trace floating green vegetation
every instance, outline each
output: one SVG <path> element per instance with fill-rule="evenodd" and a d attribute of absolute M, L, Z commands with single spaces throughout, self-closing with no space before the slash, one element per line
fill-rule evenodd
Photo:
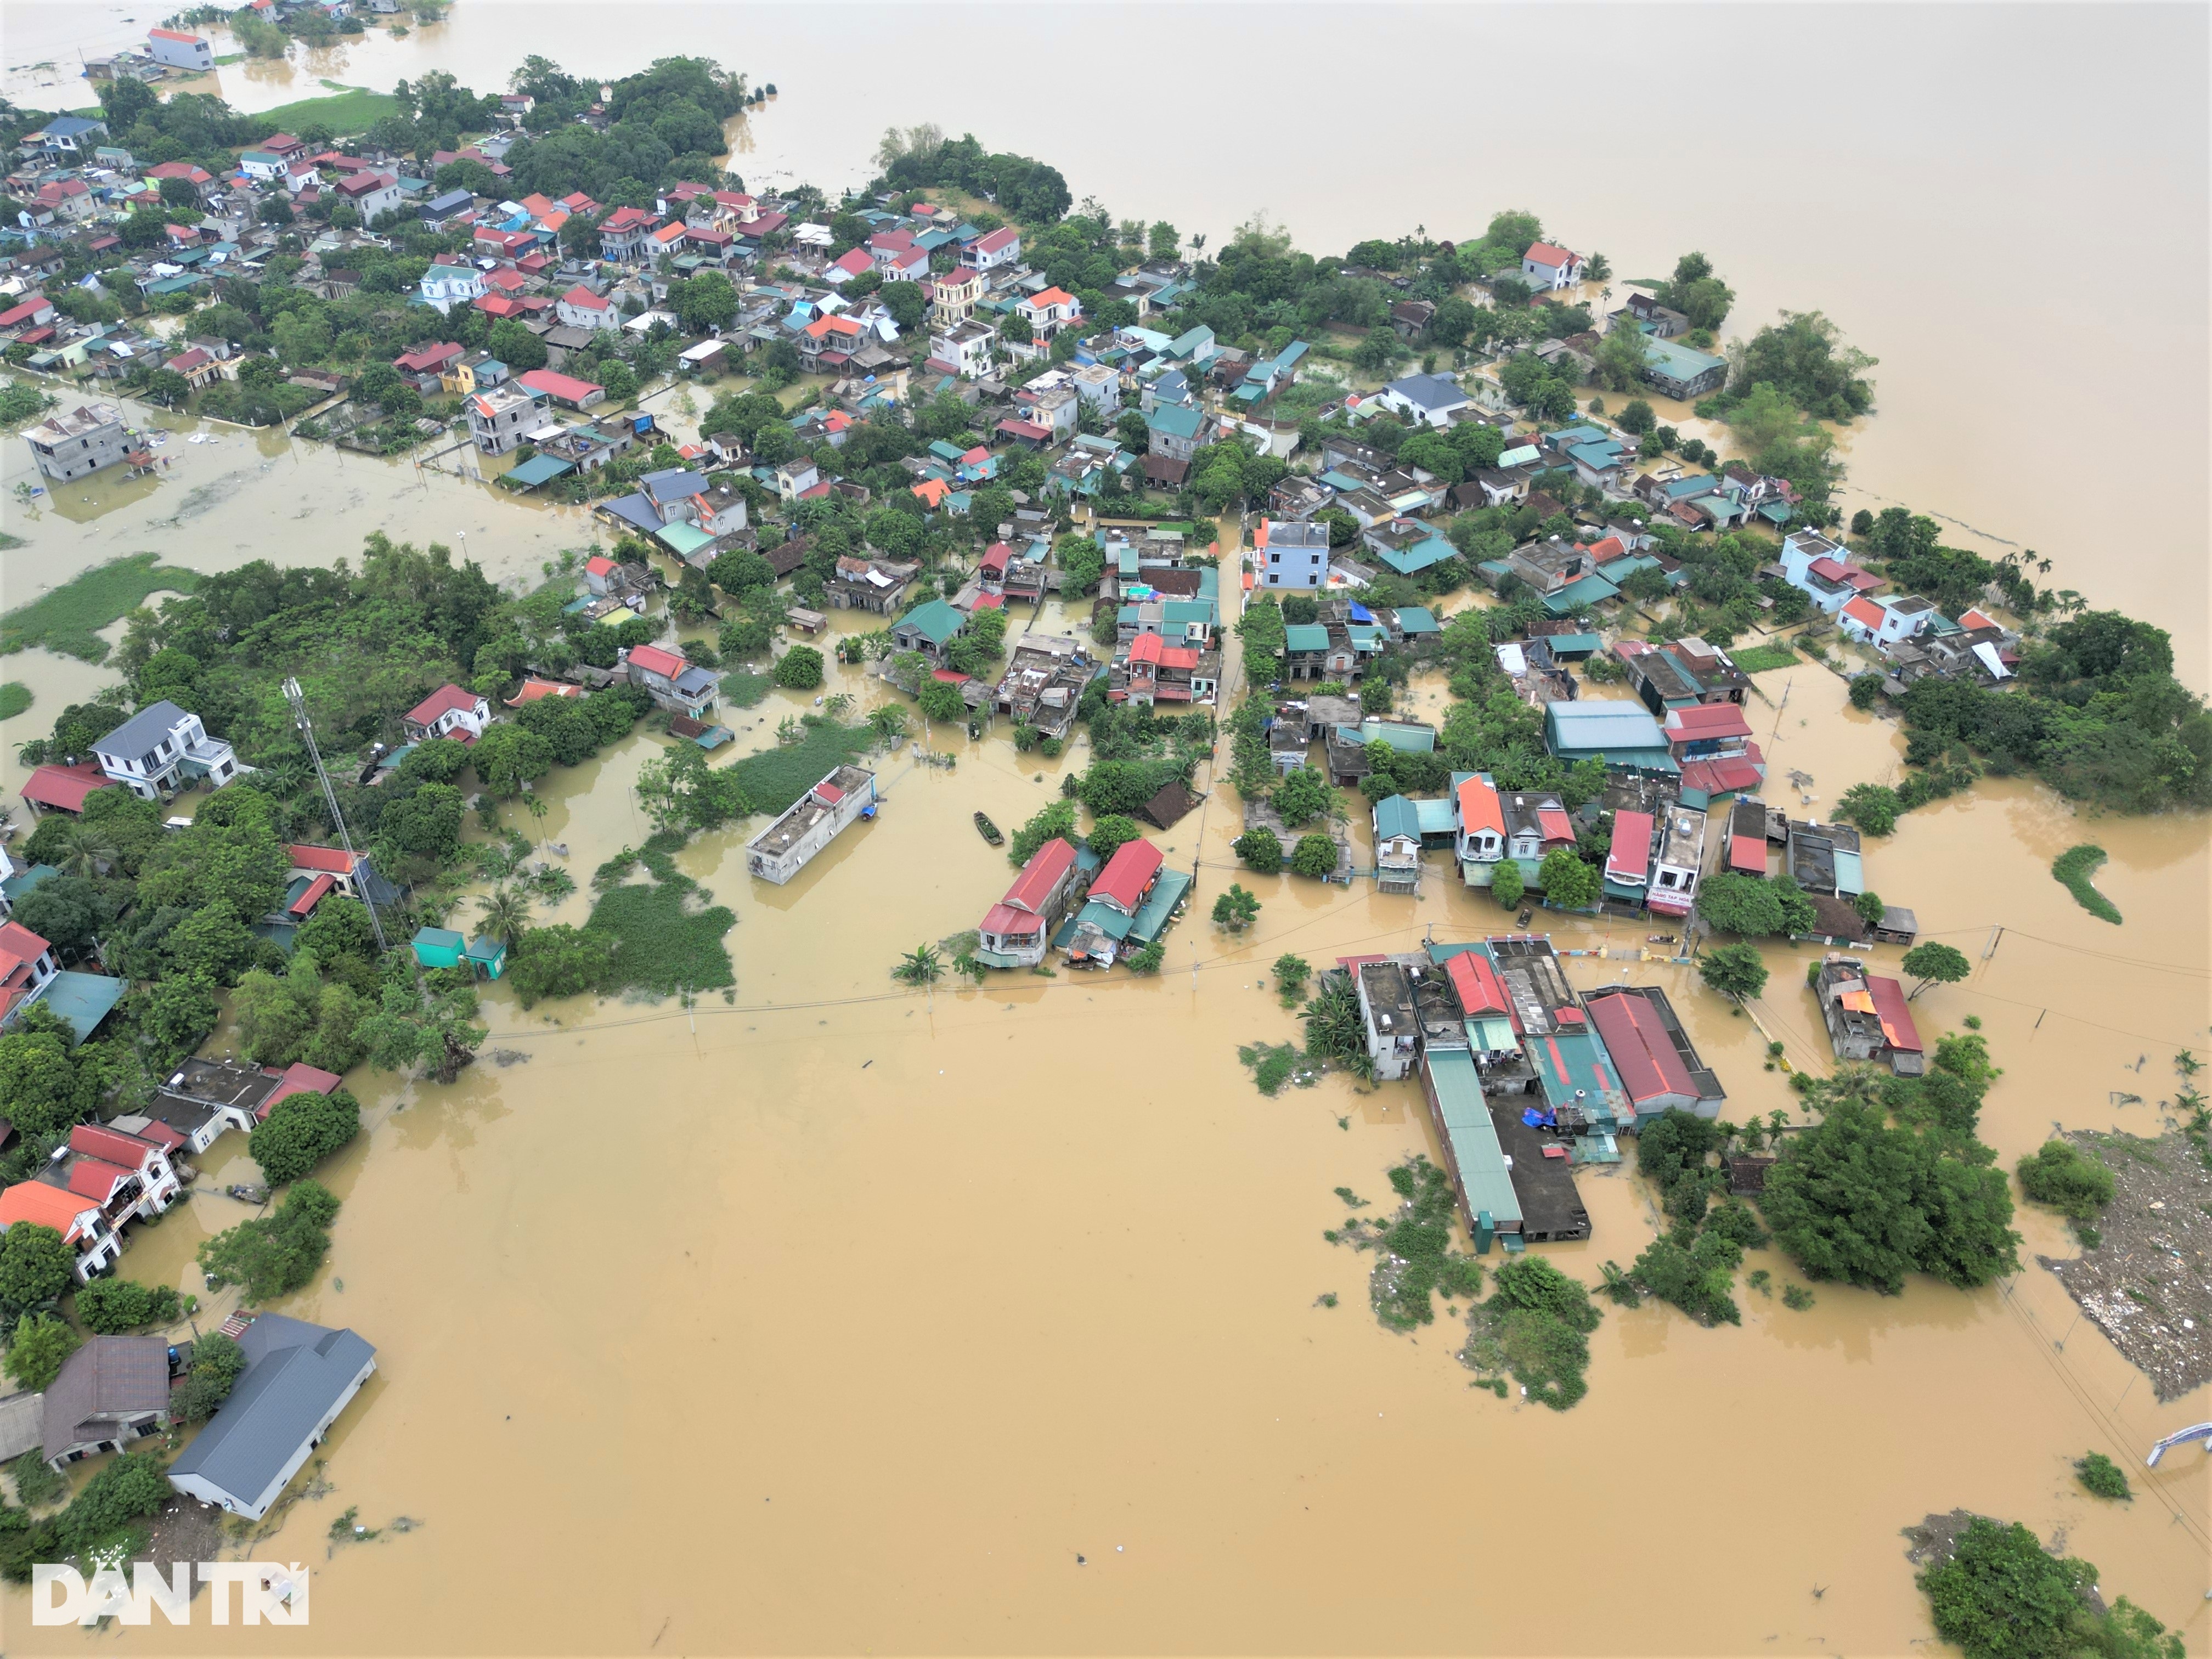
<path fill-rule="evenodd" d="M 1793 647 L 1784 642 L 1731 651 L 1731 657 L 1739 670 L 1746 673 L 1755 673 L 1771 669 L 1793 665 L 1800 659 Z"/>
<path fill-rule="evenodd" d="M 712 895 L 677 870 L 661 836 L 655 836 L 641 854 L 619 855 L 595 873 L 593 884 L 605 890 L 593 907 L 588 927 L 617 940 L 612 972 L 605 988 L 610 994 L 633 989 L 659 997 L 735 986 L 732 961 L 723 939 L 737 919 L 728 908 L 711 905 Z M 649 883 L 629 883 L 623 878 L 640 861 L 655 879 Z"/>
<path fill-rule="evenodd" d="M 1387 1328 L 1407 1332 L 1434 1322 L 1433 1295 L 1440 1290 L 1447 1298 L 1472 1298 L 1480 1293 L 1483 1280 L 1482 1265 L 1470 1254 L 1449 1248 L 1454 1199 L 1448 1175 L 1422 1155 L 1389 1170 L 1389 1180 L 1403 1202 L 1389 1217 L 1372 1220 L 1353 1215 L 1342 1228 L 1325 1234 L 1329 1241 L 1376 1253 L 1379 1258 L 1370 1276 L 1370 1301 L 1378 1319 Z M 1337 1194 L 1349 1206 L 1364 1208 L 1364 1202 L 1343 1188 Z"/>
<path fill-rule="evenodd" d="M 1300 1052 L 1294 1045 L 1261 1043 L 1241 1047 L 1238 1050 L 1239 1061 L 1253 1072 L 1255 1084 L 1263 1096 L 1274 1097 L 1286 1083 L 1295 1082 L 1301 1088 L 1312 1088 L 1319 1079 L 1318 1067 L 1300 1067 Z"/>
<path fill-rule="evenodd" d="M 1807 1310 L 1814 1305 L 1815 1295 L 1808 1287 L 1793 1284 L 1784 1287 L 1782 1297 L 1784 1305 L 1794 1310 Z"/>
<path fill-rule="evenodd" d="M 2131 1489 L 2125 1474 L 2112 1460 L 2100 1452 L 2089 1451 L 2073 1466 L 2081 1486 L 2096 1496 L 2118 1501 L 2131 1499 Z"/>
<path fill-rule="evenodd" d="M 1462 1363 L 1478 1373 L 1478 1387 L 1486 1375 L 1492 1390 L 1504 1398 L 1501 1373 L 1510 1373 L 1532 1400 L 1558 1412 L 1569 1409 L 1586 1394 L 1589 1333 L 1601 1322 L 1601 1311 L 1591 1302 L 1586 1287 L 1540 1258 L 1523 1255 L 1498 1267 L 1496 1291 L 1469 1313 L 1469 1340 L 1460 1353 Z"/>
<path fill-rule="evenodd" d="M 167 590 L 189 593 L 200 580 L 195 571 L 161 564 L 157 553 L 141 551 L 94 568 L 26 605 L 0 616 L 0 655 L 41 646 L 59 653 L 96 663 L 105 660 L 111 647 L 97 634 L 137 608 L 153 592 Z"/>
<path fill-rule="evenodd" d="M 2122 924 L 2123 916 L 2115 905 L 2093 885 L 2094 874 L 2108 859 L 2106 850 L 2095 844 L 2081 844 L 2066 850 L 2051 866 L 2052 877 L 2067 889 L 2077 902 L 2092 915 L 2115 925 Z"/>
<path fill-rule="evenodd" d="M 745 799 L 757 812 L 773 817 L 781 814 L 830 771 L 865 753 L 874 735 L 866 726 L 848 726 L 812 715 L 803 716 L 799 740 L 744 757 L 732 768 Z"/>
<path fill-rule="evenodd" d="M 24 713 L 33 706 L 33 696 L 27 685 L 19 682 L 0 683 L 0 720 L 12 719 Z"/>

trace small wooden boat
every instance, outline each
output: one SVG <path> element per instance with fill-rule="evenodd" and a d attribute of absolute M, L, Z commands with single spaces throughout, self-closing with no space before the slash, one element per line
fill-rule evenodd
<path fill-rule="evenodd" d="M 255 1205 L 267 1203 L 270 1194 L 267 1187 L 234 1182 L 225 1188 L 226 1194 L 241 1202 Z"/>
<path fill-rule="evenodd" d="M 989 845 L 995 848 L 1003 844 L 1005 838 L 1003 833 L 984 812 L 978 811 L 973 814 L 975 828 Z"/>

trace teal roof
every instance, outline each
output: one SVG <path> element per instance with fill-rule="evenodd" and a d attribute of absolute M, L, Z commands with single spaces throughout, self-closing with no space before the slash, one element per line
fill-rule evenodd
<path fill-rule="evenodd" d="M 1487 1212 L 1497 1229 L 1518 1230 L 1523 1216 L 1472 1055 L 1460 1049 L 1431 1050 L 1423 1062 L 1434 1103 L 1433 1115 L 1469 1212 L 1475 1216 Z"/>
<path fill-rule="evenodd" d="M 1396 614 L 1399 629 L 1408 636 L 1441 632 L 1440 624 L 1432 612 L 1426 608 L 1417 606 L 1399 607 Z"/>
<path fill-rule="evenodd" d="M 1194 878 L 1188 872 L 1163 866 L 1156 877 L 1153 888 L 1133 918 L 1127 936 L 1139 945 L 1148 944 L 1164 930 L 1175 908 L 1193 884 Z"/>
<path fill-rule="evenodd" d="M 713 544 L 716 538 L 694 526 L 679 520 L 662 526 L 655 537 L 680 557 L 687 557 L 693 553 Z"/>
<path fill-rule="evenodd" d="M 1288 650 L 1300 652 L 1320 652 L 1327 650 L 1329 643 L 1328 629 L 1320 623 L 1287 625 L 1285 629 L 1285 646 Z"/>
<path fill-rule="evenodd" d="M 1546 636 L 1545 642 L 1555 657 L 1568 653 L 1595 653 L 1602 647 L 1601 635 L 1593 633 L 1576 633 Z"/>
<path fill-rule="evenodd" d="M 1203 417 L 1200 410 L 1175 404 L 1159 404 L 1146 417 L 1149 429 L 1171 437 L 1194 438 L 1200 429 Z"/>
<path fill-rule="evenodd" d="M 1436 732 L 1432 728 L 1371 718 L 1362 721 L 1358 738 L 1361 742 L 1384 741 L 1401 752 L 1433 752 L 1436 746 Z"/>
<path fill-rule="evenodd" d="M 470 960 L 495 965 L 502 961 L 507 952 L 507 946 L 501 941 L 484 936 L 480 936 L 470 943 L 465 954 Z"/>
<path fill-rule="evenodd" d="M 1696 350 L 1673 341 L 1647 338 L 1644 343 L 1646 366 L 1664 372 L 1675 380 L 1689 380 L 1714 369 L 1726 369 L 1727 359 Z"/>
<path fill-rule="evenodd" d="M 1545 738 L 1548 749 L 1561 757 L 1666 748 L 1666 738 L 1657 721 L 1638 703 L 1622 699 L 1552 702 L 1545 705 Z"/>
<path fill-rule="evenodd" d="M 1602 576 L 1592 574 L 1585 576 L 1558 591 L 1543 596 L 1542 604 L 1547 611 L 1556 617 L 1568 616 L 1596 604 L 1619 597 L 1620 589 Z"/>
<path fill-rule="evenodd" d="M 1356 649 L 1365 651 L 1379 650 L 1385 642 L 1385 634 L 1379 626 L 1368 624 L 1348 624 L 1346 629 L 1347 637 Z"/>
<path fill-rule="evenodd" d="M 84 1042 L 122 998 L 126 987 L 125 981 L 105 975 L 63 970 L 50 981 L 43 999 L 46 1006 L 70 1027 L 74 1039 L 72 1046 Z"/>
<path fill-rule="evenodd" d="M 466 942 L 461 933 L 449 929 L 424 926 L 418 930 L 411 942 L 417 946 L 427 946 L 432 949 L 460 952 L 465 949 Z"/>
<path fill-rule="evenodd" d="M 1442 537 L 1434 537 L 1403 550 L 1393 550 L 1382 552 L 1379 556 L 1382 562 L 1402 574 L 1411 575 L 1455 556 L 1457 550 Z"/>
<path fill-rule="evenodd" d="M 1523 1050 L 1536 1071 L 1540 1090 L 1548 1106 L 1577 1105 L 1586 1111 L 1619 1110 L 1626 1102 L 1608 1054 L 1594 1032 L 1562 1030 L 1524 1042 Z"/>
<path fill-rule="evenodd" d="M 1119 942 L 1127 938 L 1134 924 L 1135 919 L 1102 902 L 1093 901 L 1086 903 L 1078 916 L 1079 925 L 1091 927 Z"/>
<path fill-rule="evenodd" d="M 1418 799 L 1414 802 L 1419 830 L 1424 836 L 1454 834 L 1459 829 L 1455 801 L 1448 799 Z"/>
<path fill-rule="evenodd" d="M 964 624 L 964 619 L 957 611 L 943 599 L 929 600 L 896 622 L 894 628 L 915 628 L 933 644 L 941 647 L 956 636 Z"/>
<path fill-rule="evenodd" d="M 11 906 L 48 880 L 61 874 L 58 867 L 40 863 L 20 872 L 0 883 L 0 894 L 4 894 Z"/>
<path fill-rule="evenodd" d="M 537 487 L 574 470 L 573 463 L 553 456 L 538 454 L 513 468 L 503 477 L 506 483 L 526 488 Z"/>
<path fill-rule="evenodd" d="M 1422 832 L 1417 804 L 1404 795 L 1394 795 L 1376 804 L 1373 813 L 1374 832 L 1378 842 L 1387 837 L 1403 836 L 1418 839 Z"/>

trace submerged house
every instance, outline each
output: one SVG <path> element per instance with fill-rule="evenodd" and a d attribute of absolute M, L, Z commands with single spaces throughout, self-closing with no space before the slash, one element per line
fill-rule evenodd
<path fill-rule="evenodd" d="M 167 1423 L 171 1375 L 168 1340 L 161 1336 L 94 1335 L 71 1354 L 42 1394 L 42 1459 L 58 1473 L 74 1462 L 106 1451 L 124 1451 L 136 1439 L 160 1433 Z"/>
<path fill-rule="evenodd" d="M 349 1329 L 331 1329 L 270 1312 L 255 1317 L 238 1340 L 246 1362 L 226 1401 L 167 1471 L 172 1486 L 185 1495 L 252 1520 L 262 1517 L 375 1369 L 375 1348 Z"/>
<path fill-rule="evenodd" d="M 840 765 L 826 775 L 781 816 L 746 843 L 747 866 L 751 875 L 783 885 L 852 823 L 874 815 L 877 802 L 875 774 L 854 765 Z"/>
<path fill-rule="evenodd" d="M 1638 1120 L 1670 1109 L 1681 1109 L 1708 1119 L 1717 1118 L 1726 1097 L 1716 1075 L 1703 1065 L 1663 990 L 1657 988 L 1620 985 L 1601 988 L 1585 994 L 1584 1005 Z"/>
<path fill-rule="evenodd" d="M 1414 801 L 1404 795 L 1393 795 L 1376 804 L 1372 815 L 1377 886 L 1383 892 L 1419 893 L 1422 835 L 1419 810 Z"/>
<path fill-rule="evenodd" d="M 1076 850 L 1067 841 L 1056 836 L 1047 840 L 1024 866 L 1003 898 L 987 912 L 979 927 L 978 960 L 996 968 L 1036 967 L 1042 963 L 1049 939 L 1081 886 L 1082 874 Z"/>
<path fill-rule="evenodd" d="M 1070 964 L 1109 966 L 1122 955 L 1140 950 L 1164 933 L 1194 878 L 1188 872 L 1164 868 L 1161 850 L 1141 837 L 1118 848 L 1093 880 L 1066 945 Z"/>
<path fill-rule="evenodd" d="M 1841 954 L 1824 958 L 1814 984 L 1837 1058 L 1849 1062 L 1886 1061 L 1898 1076 L 1920 1076 L 1926 1071 L 1924 1052 L 1900 981 L 1869 972 L 1862 961 Z"/>

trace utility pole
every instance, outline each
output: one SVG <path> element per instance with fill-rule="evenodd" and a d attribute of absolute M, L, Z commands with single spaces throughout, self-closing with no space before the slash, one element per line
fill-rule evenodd
<path fill-rule="evenodd" d="M 295 722 L 308 753 L 343 850 L 351 863 L 357 858 L 333 788 L 314 738 L 301 687 L 295 678 L 287 678 L 281 687 L 292 709 Z M 380 956 L 390 950 L 374 902 L 364 889 L 362 898 Z"/>

